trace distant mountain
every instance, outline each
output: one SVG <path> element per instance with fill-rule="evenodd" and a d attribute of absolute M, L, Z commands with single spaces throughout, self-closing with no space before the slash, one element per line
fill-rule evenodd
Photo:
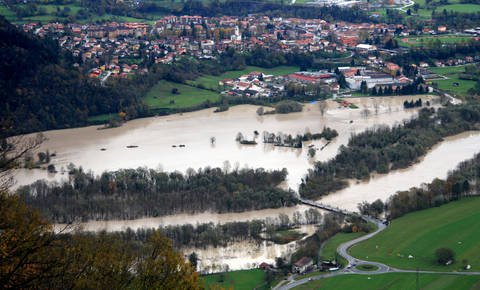
<path fill-rule="evenodd" d="M 109 113 L 116 113 L 123 110 L 135 113 L 140 106 L 140 92 L 132 87 L 127 80 L 119 81 L 103 86 L 96 80 L 89 79 L 79 69 L 74 67 L 75 60 L 70 53 L 62 50 L 55 41 L 48 39 L 41 39 L 22 31 L 0 16 L 0 134 L 5 136 L 51 129 L 65 128 L 83 125 L 87 124 L 87 116 Z"/>

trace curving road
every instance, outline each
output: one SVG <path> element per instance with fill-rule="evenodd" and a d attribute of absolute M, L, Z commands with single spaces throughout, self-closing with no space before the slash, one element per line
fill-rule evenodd
<path fill-rule="evenodd" d="M 447 272 L 425 271 L 407 270 L 397 269 L 381 263 L 372 261 L 367 261 L 355 258 L 348 253 L 348 249 L 354 245 L 371 238 L 386 229 L 386 225 L 380 220 L 367 216 L 361 216 L 365 221 L 376 224 L 377 228 L 374 232 L 368 234 L 342 244 L 337 248 L 337 252 L 348 261 L 348 266 L 341 270 L 325 274 L 321 274 L 307 278 L 296 280 L 290 280 L 286 285 L 280 284 L 273 289 L 287 290 L 312 281 L 335 276 L 351 274 L 366 275 L 373 275 L 389 273 L 420 273 L 437 274 L 460 275 L 480 275 L 480 272 Z M 338 208 L 334 208 L 309 200 L 300 199 L 301 202 L 308 205 L 338 213 L 345 214 L 350 214 L 347 212 Z M 363 271 L 356 268 L 356 266 L 363 265 L 367 265 L 375 265 L 378 269 L 371 271 Z"/>

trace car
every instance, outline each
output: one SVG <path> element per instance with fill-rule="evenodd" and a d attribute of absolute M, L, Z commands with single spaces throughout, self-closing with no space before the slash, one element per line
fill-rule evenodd
<path fill-rule="evenodd" d="M 308 278 L 308 281 L 312 281 L 314 279 L 312 278 Z"/>

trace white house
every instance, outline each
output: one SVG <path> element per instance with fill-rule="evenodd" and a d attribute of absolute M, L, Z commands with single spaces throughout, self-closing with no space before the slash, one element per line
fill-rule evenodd
<path fill-rule="evenodd" d="M 300 274 L 304 273 L 310 269 L 314 268 L 313 267 L 313 261 L 311 258 L 307 257 L 302 257 L 301 259 L 296 262 L 292 265 L 292 272 L 296 273 L 300 273 Z"/>

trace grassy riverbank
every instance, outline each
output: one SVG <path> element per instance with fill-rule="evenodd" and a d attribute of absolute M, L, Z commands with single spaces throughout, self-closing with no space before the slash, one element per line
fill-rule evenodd
<path fill-rule="evenodd" d="M 201 280 L 205 289 L 221 289 L 250 290 L 255 288 L 260 289 L 269 289 L 267 288 L 261 288 L 261 284 L 265 283 L 265 272 L 259 269 L 254 269 L 250 270 L 245 270 L 214 274 L 203 276 L 202 275 Z"/>
<path fill-rule="evenodd" d="M 374 237 L 351 248 L 351 254 L 361 259 L 384 263 L 394 267 L 405 269 L 414 269 L 444 271 L 458 271 L 462 269 L 463 259 L 472 266 L 471 271 L 480 271 L 480 231 L 476 230 L 480 227 L 480 198 L 464 198 L 463 200 L 454 202 L 438 207 L 411 213 L 392 221 L 391 225 L 384 231 Z M 436 262 L 434 253 L 436 249 L 443 247 L 452 248 L 456 254 L 454 263 L 448 266 L 440 265 Z M 411 254 L 412 258 L 408 258 Z"/>
<path fill-rule="evenodd" d="M 345 275 L 313 281 L 295 288 L 299 290 L 305 289 L 319 289 L 326 290 L 333 289 L 337 290 L 342 289 L 369 290 L 401 290 L 416 289 L 416 280 L 417 278 L 415 273 L 389 273 L 391 274 L 371 275 Z M 447 275 L 433 274 L 418 274 L 418 280 L 420 289 L 448 290 L 453 289 L 459 290 L 476 289 L 480 286 L 480 277 L 476 276 Z"/>
<path fill-rule="evenodd" d="M 320 253 L 320 257 L 324 260 L 330 260 L 339 259 L 340 264 L 345 266 L 347 261 L 344 258 L 337 254 L 337 249 L 339 245 L 346 242 L 358 238 L 366 233 L 361 232 L 359 233 L 339 233 L 334 236 L 327 241 L 325 243 Z"/>

